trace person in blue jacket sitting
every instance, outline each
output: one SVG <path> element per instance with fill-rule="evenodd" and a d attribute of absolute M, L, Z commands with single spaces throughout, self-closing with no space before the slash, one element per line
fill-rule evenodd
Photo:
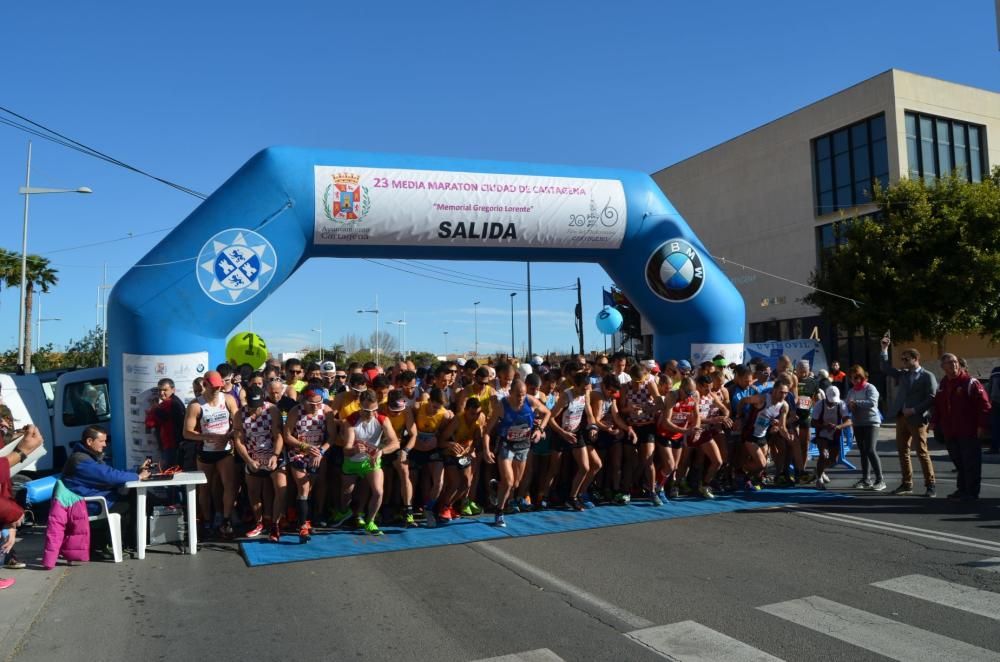
<path fill-rule="evenodd" d="M 83 431 L 81 440 L 73 445 L 71 453 L 64 466 L 61 479 L 66 488 L 82 497 L 99 496 L 106 498 L 110 511 L 120 513 L 125 523 L 124 533 L 128 541 L 135 528 L 129 525 L 130 499 L 119 501 L 118 488 L 131 481 L 144 480 L 151 474 L 147 468 L 142 468 L 139 473 L 119 470 L 107 465 L 104 460 L 104 452 L 107 445 L 107 431 L 99 426 L 89 426 Z M 107 540 L 103 537 L 99 542 L 96 536 L 92 536 L 92 548 L 102 550 Z M 91 514 L 96 514 L 98 507 L 94 504 L 88 504 Z M 104 532 L 106 527 L 97 530 Z"/>

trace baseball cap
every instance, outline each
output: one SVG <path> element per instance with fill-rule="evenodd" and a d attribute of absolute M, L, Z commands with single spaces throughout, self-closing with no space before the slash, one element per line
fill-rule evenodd
<path fill-rule="evenodd" d="M 333 361 L 325 361 L 320 364 L 320 368 L 322 372 L 336 372 L 336 366 Z"/>
<path fill-rule="evenodd" d="M 219 372 L 213 370 L 205 373 L 203 381 L 214 388 L 220 388 L 224 386 L 224 381 Z"/>
<path fill-rule="evenodd" d="M 327 399 L 325 396 L 325 389 L 315 388 L 307 388 L 302 394 L 304 399 L 308 402 L 311 398 L 320 397 L 322 401 Z"/>
<path fill-rule="evenodd" d="M 718 367 L 723 368 L 727 367 L 728 363 L 724 357 L 721 357 L 713 359 L 712 363 Z"/>
<path fill-rule="evenodd" d="M 531 362 L 531 364 L 535 366 L 539 366 L 543 364 L 543 360 L 541 356 L 535 355 L 537 356 L 532 357 Z"/>
<path fill-rule="evenodd" d="M 692 366 L 690 362 L 685 359 L 681 359 L 677 365 L 678 369 L 683 370 L 691 370 Z"/>
<path fill-rule="evenodd" d="M 252 409 L 256 408 L 262 405 L 264 401 L 264 391 L 260 386 L 252 385 L 247 388 L 246 395 L 248 407 Z"/>
<path fill-rule="evenodd" d="M 371 368 L 363 372 L 363 373 L 366 378 L 368 385 L 380 374 L 377 368 Z"/>
<path fill-rule="evenodd" d="M 466 363 L 465 359 L 460 357 L 456 359 L 456 364 L 461 367 L 464 367 Z"/>
<path fill-rule="evenodd" d="M 658 374 L 660 371 L 660 367 L 655 360 L 650 359 L 643 361 L 643 365 L 653 374 Z"/>
<path fill-rule="evenodd" d="M 839 389 L 835 386 L 831 386 L 826 387 L 825 393 L 827 401 L 832 403 L 836 403 L 840 402 L 840 394 Z"/>

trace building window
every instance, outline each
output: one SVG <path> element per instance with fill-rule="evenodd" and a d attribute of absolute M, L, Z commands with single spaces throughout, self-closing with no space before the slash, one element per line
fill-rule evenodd
<path fill-rule="evenodd" d="M 820 216 L 870 202 L 873 179 L 878 180 L 884 188 L 888 186 L 888 155 L 884 114 L 879 114 L 812 140 L 816 199 L 816 215 Z"/>
<path fill-rule="evenodd" d="M 847 243 L 846 233 L 851 223 L 856 219 L 852 218 L 820 225 L 815 228 L 816 252 L 816 262 L 818 269 L 822 269 L 826 258 L 839 246 Z M 857 218 L 871 219 L 877 222 L 884 219 L 880 211 L 862 215 Z"/>
<path fill-rule="evenodd" d="M 908 170 L 910 179 L 922 179 L 928 184 L 940 177 L 947 177 L 954 172 L 971 182 L 980 182 L 985 168 L 985 128 L 974 124 L 912 112 L 905 112 L 905 120 Z"/>

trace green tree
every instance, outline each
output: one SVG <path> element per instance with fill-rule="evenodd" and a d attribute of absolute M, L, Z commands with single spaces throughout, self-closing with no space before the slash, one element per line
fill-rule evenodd
<path fill-rule="evenodd" d="M 102 335 L 100 327 L 95 327 L 79 340 L 70 340 L 62 360 L 62 367 L 95 367 L 100 366 L 102 343 Z"/>
<path fill-rule="evenodd" d="M 828 254 L 810 277 L 810 284 L 819 289 L 803 300 L 821 309 L 824 316 L 850 328 L 865 327 L 879 333 L 891 329 L 894 339 L 907 340 L 922 338 L 942 344 L 945 335 L 976 333 L 1000 341 L 1000 216 L 1000 166 L 982 183 L 970 183 L 955 175 L 928 184 L 923 181 L 904 180 L 886 189 L 876 187 L 872 197 L 878 209 L 876 214 L 854 218 L 841 225 L 840 238 L 844 241 Z"/>
<path fill-rule="evenodd" d="M 49 260 L 40 256 L 29 254 L 26 259 L 25 294 L 24 340 L 25 344 L 25 371 L 30 373 L 32 357 L 32 324 L 33 298 L 36 291 L 48 293 L 52 287 L 58 283 L 57 271 L 51 267 Z M 21 255 L 4 249 L 0 249 L 0 279 L 7 288 L 13 287 L 20 288 L 21 280 Z"/>

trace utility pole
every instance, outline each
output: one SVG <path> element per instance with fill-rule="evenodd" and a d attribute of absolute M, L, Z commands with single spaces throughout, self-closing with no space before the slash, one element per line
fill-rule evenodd
<path fill-rule="evenodd" d="M 102 283 L 99 289 L 99 293 L 101 301 L 101 323 L 102 335 L 101 366 L 107 366 L 106 356 L 107 340 L 107 292 L 110 288 L 108 281 L 108 265 L 104 262 L 103 276 Z"/>
<path fill-rule="evenodd" d="M 511 311 L 511 352 L 510 357 L 512 361 L 515 356 L 515 346 L 514 323 L 514 297 L 518 294 L 515 292 L 510 293 Z"/>
<path fill-rule="evenodd" d="M 474 310 L 474 357 L 478 358 L 478 306 L 482 302 L 478 301 L 473 302 Z"/>
<path fill-rule="evenodd" d="M 581 284 L 579 276 L 577 279 L 577 292 L 578 296 L 577 307 L 578 329 L 577 327 L 579 345 L 581 355 L 584 351 L 583 314 L 582 303 Z"/>
<path fill-rule="evenodd" d="M 532 322 L 531 291 L 531 263 L 529 260 L 527 263 L 527 321 L 528 343 L 528 354 L 529 358 L 533 356 L 532 339 Z"/>

